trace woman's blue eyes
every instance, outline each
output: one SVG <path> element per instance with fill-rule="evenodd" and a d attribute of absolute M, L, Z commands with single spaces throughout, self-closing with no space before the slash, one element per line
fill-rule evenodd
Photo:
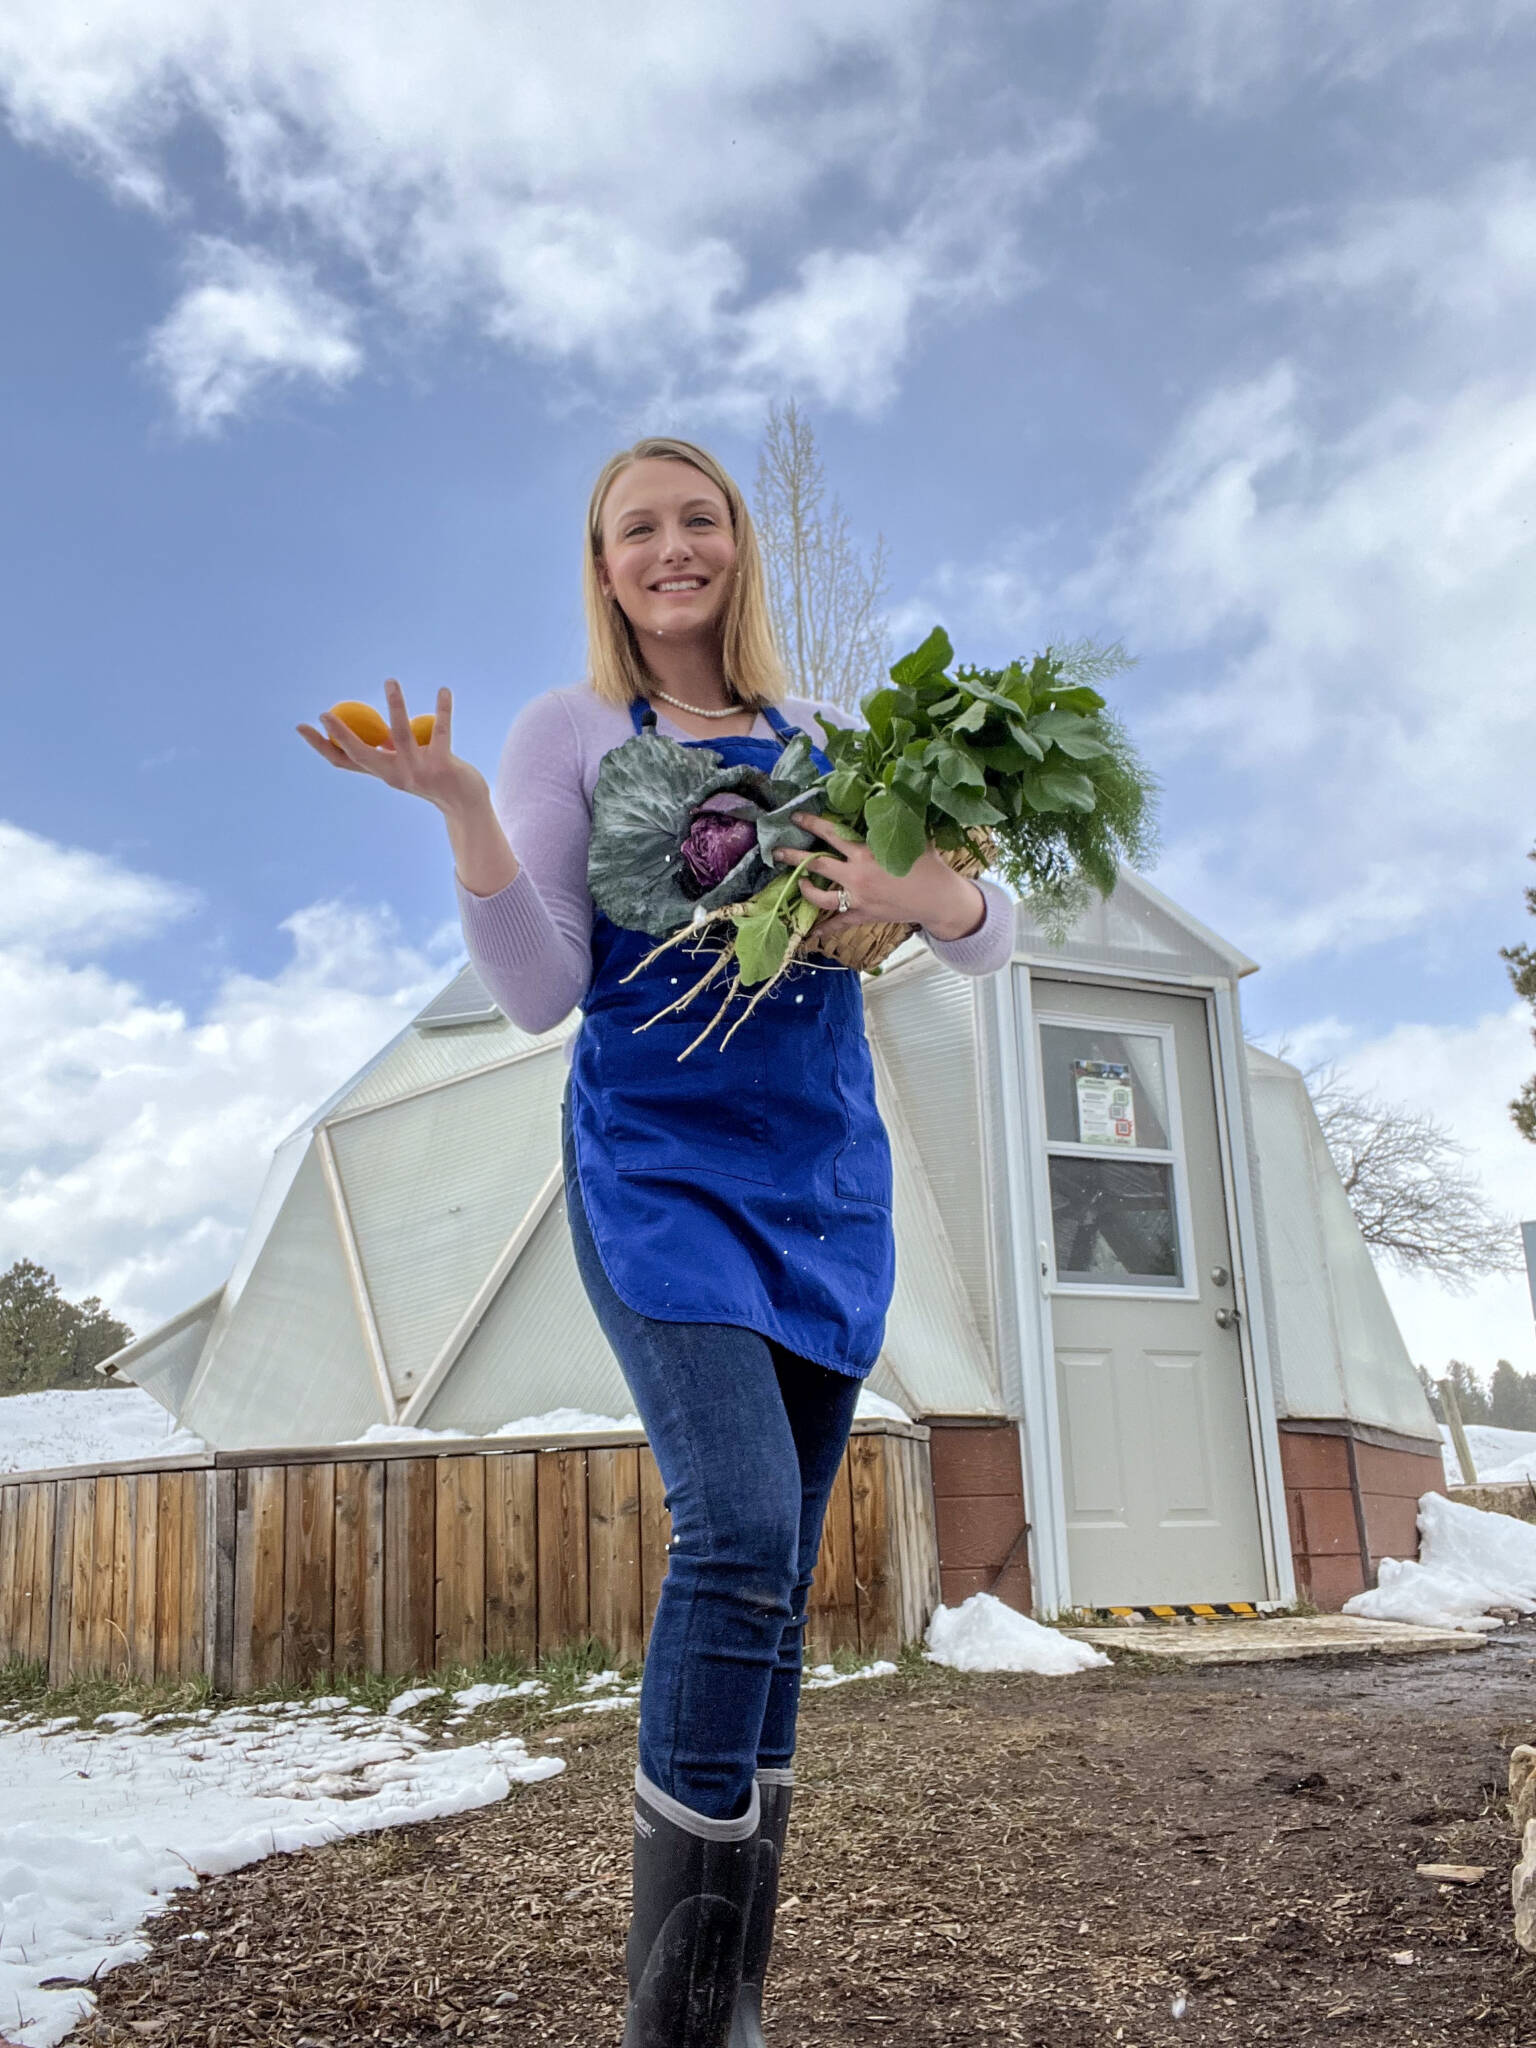
<path fill-rule="evenodd" d="M 627 541 L 642 537 L 651 530 L 649 524 L 641 524 L 623 531 L 620 538 Z M 717 523 L 712 515 L 698 514 L 689 516 L 688 524 L 702 523 L 713 526 Z"/>

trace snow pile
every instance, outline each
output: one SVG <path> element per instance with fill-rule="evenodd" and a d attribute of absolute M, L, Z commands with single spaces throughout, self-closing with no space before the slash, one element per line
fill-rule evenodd
<path fill-rule="evenodd" d="M 1106 1654 L 1025 1616 L 988 1593 L 974 1593 L 955 1609 L 940 1605 L 932 1617 L 926 1634 L 927 1660 L 963 1671 L 1017 1671 L 1045 1675 L 1066 1675 L 1111 1662 Z"/>
<path fill-rule="evenodd" d="M 912 1420 L 898 1404 L 873 1392 L 866 1385 L 861 1388 L 855 1411 L 855 1419 L 886 1419 L 906 1422 Z"/>
<path fill-rule="evenodd" d="M 895 1675 L 898 1667 L 892 1662 L 880 1660 L 846 1673 L 838 1673 L 834 1665 L 827 1663 L 811 1667 L 802 1678 L 802 1691 L 828 1689 L 858 1680 Z"/>
<path fill-rule="evenodd" d="M 1536 1525 L 1455 1502 L 1437 1494 L 1425 1494 L 1419 1502 L 1420 1560 L 1384 1560 L 1380 1566 L 1378 1587 L 1347 1600 L 1343 1612 L 1360 1617 L 1473 1630 L 1498 1628 L 1502 1623 L 1490 1609 L 1536 1612 Z"/>
<path fill-rule="evenodd" d="M 485 1433 L 485 1439 L 531 1436 L 575 1435 L 604 1431 L 640 1432 L 643 1426 L 637 1413 L 620 1416 L 600 1415 L 567 1406 L 510 1420 Z M 351 1441 L 358 1444 L 463 1439 L 467 1433 L 461 1429 L 433 1429 L 424 1427 L 375 1423 Z M 910 1421 L 903 1409 L 866 1388 L 860 1390 L 855 1417 Z"/>
<path fill-rule="evenodd" d="M 0 1396 L 0 1472 L 26 1472 L 73 1465 L 89 1465 L 198 1455 L 208 1447 L 191 1433 L 176 1430 L 172 1418 L 149 1394 L 138 1388 L 113 1388 L 101 1390 L 57 1390 Z"/>
<path fill-rule="evenodd" d="M 444 1750 L 407 1723 L 328 1700 L 158 1718 L 162 1726 L 125 1713 L 102 1718 L 94 1730 L 56 1722 L 31 1726 L 0 1720 L 0 2027 L 26 2048 L 54 2048 L 95 2004 L 85 1980 L 149 1952 L 138 1930 L 177 1890 L 265 1858 L 353 1835 L 458 1813 L 503 1799 L 513 1783 L 533 1783 L 565 1769 L 557 1756 L 534 1757 L 513 1737 Z"/>
<path fill-rule="evenodd" d="M 1473 1424 L 1466 1426 L 1465 1433 L 1477 1473 L 1477 1484 L 1515 1483 L 1526 1478 L 1536 1482 L 1536 1432 L 1499 1428 L 1488 1425 Z M 1460 1485 L 1464 1483 L 1459 1461 L 1447 1426 L 1441 1424 L 1443 1464 L 1448 1485 Z"/>

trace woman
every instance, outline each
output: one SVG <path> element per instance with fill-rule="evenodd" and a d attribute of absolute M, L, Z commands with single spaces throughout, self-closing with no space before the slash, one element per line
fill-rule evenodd
<path fill-rule="evenodd" d="M 564 1128 L 567 1204 L 577 1264 L 597 1316 L 617 1355 L 663 1478 L 674 1533 L 643 1670 L 625 2048 L 762 2048 L 761 2002 L 790 1797 L 806 1606 L 826 1508 L 863 1380 L 877 1359 L 894 1277 L 889 1149 L 876 1107 L 858 975 L 832 966 L 795 972 L 724 1047 L 676 1059 L 701 1026 L 692 1011 L 637 1033 L 677 992 L 676 952 L 633 974 L 653 944 L 596 912 L 586 885 L 592 794 L 602 756 L 648 726 L 732 764 L 770 768 L 796 727 L 814 734 L 815 705 L 784 696 L 751 520 L 738 488 L 710 456 L 687 442 L 649 438 L 609 460 L 592 491 L 584 569 L 591 677 L 533 700 L 512 724 L 493 799 L 482 776 L 451 752 L 451 696 L 440 690 L 432 742 L 414 745 L 399 684 L 386 685 L 394 750 L 370 750 L 327 713 L 324 734 L 299 728 L 328 759 L 434 801 L 448 826 L 468 951 L 486 985 L 514 1023 L 543 1032 L 580 1005 Z M 961 878 L 931 849 L 899 880 L 821 819 L 801 820 L 823 842 L 800 886 L 829 922 L 915 921 L 937 954 L 963 973 L 994 972 L 1012 951 L 1012 906 L 1004 890 Z"/>

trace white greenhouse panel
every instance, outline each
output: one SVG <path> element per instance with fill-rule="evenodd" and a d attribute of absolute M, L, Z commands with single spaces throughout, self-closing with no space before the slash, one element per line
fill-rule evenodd
<path fill-rule="evenodd" d="M 313 1147 L 300 1165 L 283 1208 L 257 1258 L 236 1309 L 200 1369 L 180 1420 L 218 1450 L 349 1441 L 384 1417 L 318 1154 Z"/>
<path fill-rule="evenodd" d="M 173 1417 L 180 1419 L 186 1396 L 224 1294 L 221 1287 L 165 1325 L 128 1346 L 112 1358 L 116 1378 L 150 1393 Z"/>
<path fill-rule="evenodd" d="M 994 1369 L 971 1316 L 948 1233 L 928 1187 L 916 1147 L 886 1075 L 887 1118 L 894 1164 L 894 1222 L 896 1242 L 896 1288 L 888 1320 L 884 1357 L 911 1398 L 893 1393 L 914 1414 L 1005 1414 Z"/>
<path fill-rule="evenodd" d="M 418 1386 L 559 1158 L 559 1107 L 567 1070 L 558 1048 L 328 1126 L 394 1392 L 401 1402 Z"/>
<path fill-rule="evenodd" d="M 1016 950 L 1064 967 L 1078 962 L 1099 970 L 1121 968 L 1139 976 L 1155 978 L 1236 978 L 1254 970 L 1255 964 L 1128 868 L 1121 868 L 1118 884 L 1109 898 L 1100 898 L 1095 892 L 1065 939 L 1058 940 L 1037 920 L 1026 898 L 1017 907 Z"/>
<path fill-rule="evenodd" d="M 356 1111 L 385 1104 L 412 1093 L 558 1042 L 566 1033 L 566 1026 L 541 1037 L 531 1036 L 502 1017 L 493 1022 L 467 1023 L 448 1028 L 406 1031 L 377 1063 L 362 1073 L 355 1086 L 342 1092 L 327 1106 L 326 1121 L 344 1118 Z"/>
<path fill-rule="evenodd" d="M 563 1198 L 557 1196 L 423 1418 L 426 1427 L 490 1433 L 508 1421 L 569 1406 L 594 1414 L 623 1416 L 635 1407 L 612 1352 L 590 1308 L 574 1262 Z"/>
<path fill-rule="evenodd" d="M 983 1154 L 973 980 L 937 965 L 911 974 L 885 988 L 877 981 L 869 991 L 868 1017 L 942 1217 L 972 1318 L 994 1356 L 992 1300 L 988 1253 L 987 1180 Z"/>
<path fill-rule="evenodd" d="M 1249 1047 L 1248 1068 L 1261 1205 L 1274 1306 L 1278 1404 L 1280 1415 L 1322 1419 L 1334 1416 L 1435 1441 L 1436 1425 L 1330 1155 L 1302 1076 L 1286 1063 Z"/>

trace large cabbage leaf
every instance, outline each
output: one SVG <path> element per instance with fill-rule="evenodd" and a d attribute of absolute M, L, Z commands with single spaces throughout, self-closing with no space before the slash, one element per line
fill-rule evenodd
<path fill-rule="evenodd" d="M 587 880 L 595 903 L 616 924 L 660 939 L 694 920 L 696 911 L 747 900 L 781 871 L 771 859 L 779 844 L 804 849 L 816 842 L 791 820 L 794 810 L 821 810 L 826 799 L 806 735 L 798 735 L 786 746 L 770 774 L 747 766 L 727 766 L 711 748 L 685 745 L 648 729 L 604 756 L 594 792 Z M 717 886 L 700 895 L 689 894 L 680 849 L 696 811 L 710 796 L 739 791 L 757 813 L 758 842 Z"/>

